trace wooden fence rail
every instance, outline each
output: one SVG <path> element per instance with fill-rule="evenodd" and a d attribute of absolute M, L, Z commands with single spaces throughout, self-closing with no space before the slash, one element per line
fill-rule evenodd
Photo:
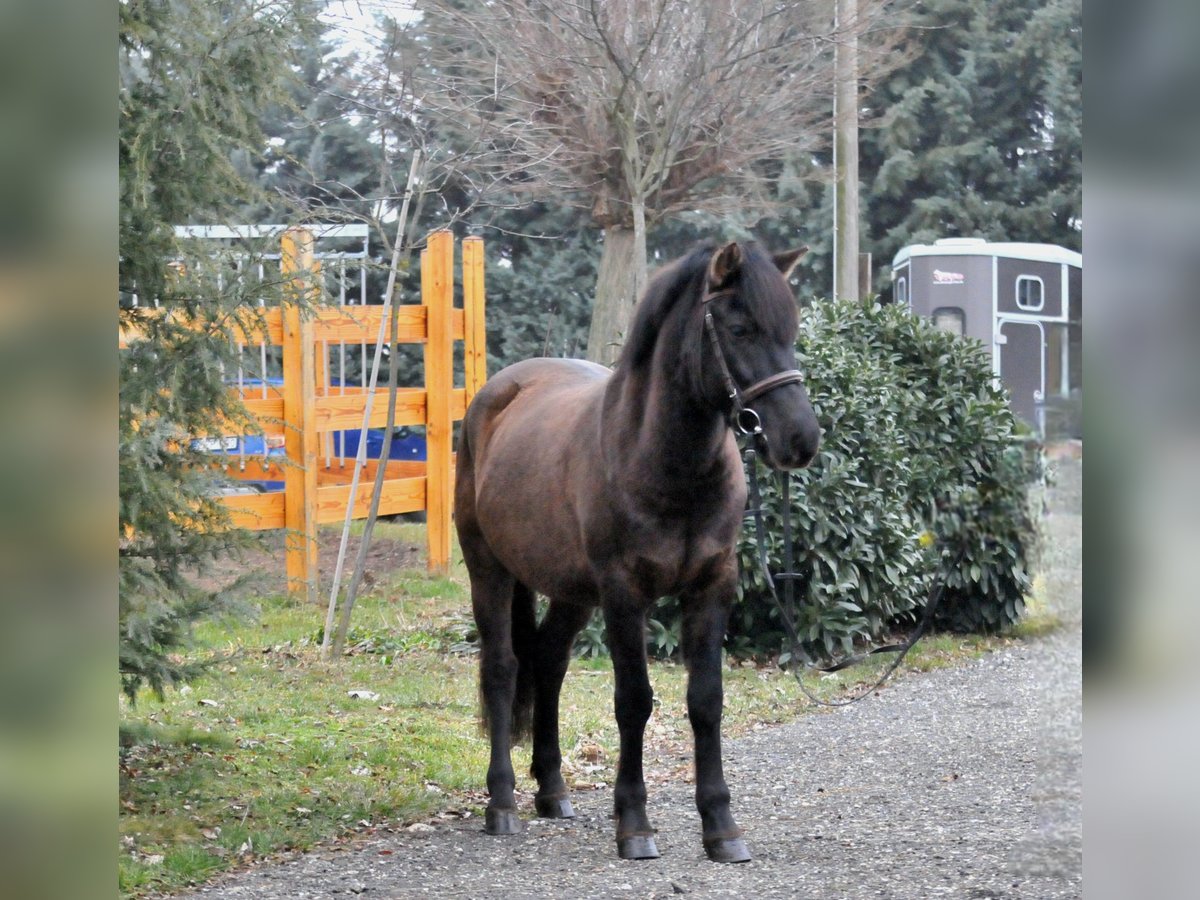
<path fill-rule="evenodd" d="M 321 306 L 319 265 L 314 258 L 312 231 L 292 227 L 281 238 L 280 270 L 284 280 L 284 306 L 260 309 L 244 319 L 233 340 L 247 345 L 266 344 L 283 348 L 283 387 L 256 385 L 240 388 L 241 399 L 267 436 L 283 435 L 287 459 L 282 465 L 270 456 L 226 456 L 220 461 L 231 478 L 247 481 L 284 481 L 284 491 L 224 496 L 234 524 L 256 530 L 285 528 L 288 592 L 317 600 L 317 525 L 343 522 L 347 505 L 353 503 L 353 518 L 366 517 L 378 466 L 386 466 L 379 515 L 426 511 L 429 570 L 444 571 L 450 562 L 453 461 L 453 425 L 486 379 L 486 353 L 483 239 L 471 236 L 462 241 L 463 307 L 454 307 L 454 238 L 448 230 L 432 233 L 421 256 L 421 304 L 399 307 L 399 342 L 424 344 L 424 385 L 398 389 L 395 426 L 424 426 L 427 460 L 368 460 L 354 497 L 349 497 L 354 459 L 335 455 L 332 431 L 359 431 L 367 398 L 367 387 L 332 384 L 325 347 L 343 342 L 373 350 L 383 313 L 382 306 Z M 367 427 L 380 428 L 386 424 L 386 391 L 380 387 Z M 454 342 L 463 341 L 463 387 L 455 387 Z M 122 333 L 122 345 L 137 335 Z"/>

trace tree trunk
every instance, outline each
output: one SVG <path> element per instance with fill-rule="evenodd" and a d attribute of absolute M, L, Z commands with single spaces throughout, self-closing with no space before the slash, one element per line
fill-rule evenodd
<path fill-rule="evenodd" d="M 630 324 L 633 309 L 645 281 L 646 255 L 644 222 L 640 236 L 640 249 L 637 230 L 618 224 L 606 225 L 587 349 L 587 359 L 609 366 L 613 365 L 618 357 Z"/>

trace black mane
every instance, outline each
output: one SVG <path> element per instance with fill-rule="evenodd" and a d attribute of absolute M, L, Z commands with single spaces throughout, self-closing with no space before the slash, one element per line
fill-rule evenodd
<path fill-rule="evenodd" d="M 660 341 L 673 340 L 678 343 L 679 374 L 694 386 L 699 386 L 703 353 L 703 312 L 700 301 L 710 260 L 718 245 L 707 241 L 657 272 L 650 281 L 635 311 L 631 327 L 617 366 L 629 370 L 647 364 Z M 737 289 L 737 300 L 724 302 L 738 302 L 753 317 L 762 333 L 772 339 L 789 340 L 796 332 L 798 311 L 790 290 L 783 286 L 773 258 L 758 243 L 741 243 L 743 263 L 728 285 Z M 690 298 L 691 313 L 675 318 L 676 325 L 669 334 L 663 331 L 671 312 L 684 298 Z"/>
<path fill-rule="evenodd" d="M 683 296 L 695 295 L 698 303 L 709 261 L 716 247 L 707 241 L 654 274 L 635 310 L 629 333 L 624 345 L 617 366 L 622 369 L 632 369 L 648 362 L 660 337 L 662 327 L 670 312 Z"/>

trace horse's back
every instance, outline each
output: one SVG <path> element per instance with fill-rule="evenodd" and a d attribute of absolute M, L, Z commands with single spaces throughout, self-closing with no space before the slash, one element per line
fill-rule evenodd
<path fill-rule="evenodd" d="M 612 373 L 608 368 L 584 360 L 547 358 L 524 360 L 505 368 L 490 379 L 472 401 L 464 420 L 464 432 L 473 457 L 477 460 L 503 421 L 505 428 L 519 428 L 521 433 L 548 431 L 559 432 L 568 427 L 589 404 L 598 404 L 604 383 Z M 521 424 L 509 425 L 508 420 L 521 420 Z"/>
<path fill-rule="evenodd" d="M 508 392 L 513 384 L 522 390 L 544 391 L 549 390 L 572 389 L 585 385 L 607 380 L 612 373 L 609 368 L 583 359 L 553 358 L 531 358 L 508 366 L 491 377 L 476 397 L 486 397 L 493 392 Z"/>

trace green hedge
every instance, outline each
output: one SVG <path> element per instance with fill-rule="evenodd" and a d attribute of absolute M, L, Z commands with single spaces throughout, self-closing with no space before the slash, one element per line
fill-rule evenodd
<path fill-rule="evenodd" d="M 799 347 L 806 383 L 824 433 L 821 451 L 810 468 L 791 475 L 793 545 L 798 623 L 807 657 L 827 659 L 913 623 L 943 562 L 950 566 L 938 625 L 962 630 L 998 630 L 1016 621 L 1023 609 L 1036 533 L 1027 490 L 1036 473 L 1037 454 L 1028 453 L 1003 394 L 993 386 L 991 360 L 982 344 L 949 335 L 900 308 L 867 302 L 820 302 L 804 312 Z M 757 565 L 753 528 L 748 522 L 739 551 L 742 565 L 738 604 L 731 623 L 729 649 L 737 655 L 788 653 L 779 620 Z M 778 482 L 770 473 L 759 471 L 767 509 L 768 555 L 773 573 L 782 571 L 782 525 Z"/>

